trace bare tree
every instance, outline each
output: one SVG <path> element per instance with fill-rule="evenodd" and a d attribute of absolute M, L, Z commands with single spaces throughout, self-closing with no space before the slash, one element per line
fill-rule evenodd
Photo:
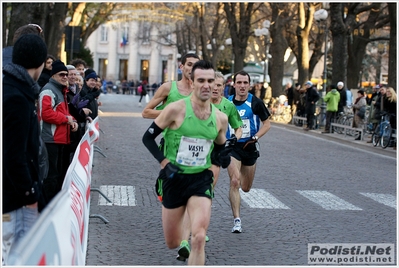
<path fill-rule="evenodd" d="M 388 75 L 388 79 L 389 85 L 393 87 L 396 92 L 397 88 L 397 46 L 397 16 L 396 18 L 397 12 L 397 4 L 395 3 L 388 3 L 389 16 L 390 24 L 390 29 L 389 52 Z"/>
<path fill-rule="evenodd" d="M 251 28 L 251 20 L 254 10 L 254 3 L 237 3 L 233 2 L 229 3 L 224 2 L 223 5 L 225 11 L 231 38 L 232 38 L 232 45 L 234 57 L 234 73 L 243 69 L 244 65 L 244 60 L 246 52 L 247 44 L 249 37 L 254 34 Z"/>

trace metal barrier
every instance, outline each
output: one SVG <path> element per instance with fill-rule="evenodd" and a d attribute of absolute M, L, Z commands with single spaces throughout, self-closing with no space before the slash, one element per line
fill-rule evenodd
<path fill-rule="evenodd" d="M 360 132 L 360 136 L 362 141 L 364 138 L 364 129 L 362 128 L 356 128 L 346 125 L 335 123 L 331 122 L 333 123 L 330 123 L 330 133 L 334 132 L 333 131 L 332 129 L 334 126 L 337 127 L 344 129 L 344 136 L 348 135 L 347 134 L 347 130 L 350 130 Z"/>

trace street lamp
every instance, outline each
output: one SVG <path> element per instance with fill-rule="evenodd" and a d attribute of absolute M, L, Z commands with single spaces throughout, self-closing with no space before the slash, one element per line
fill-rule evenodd
<path fill-rule="evenodd" d="M 326 94 L 327 74 L 327 43 L 328 39 L 327 22 L 328 14 L 327 10 L 323 9 L 320 9 L 314 13 L 314 18 L 318 25 L 318 26 L 324 30 L 324 58 L 323 79 L 323 88 L 322 95 L 321 116 L 322 120 L 320 123 L 321 127 L 325 125 L 325 120 L 326 108 L 326 104 L 323 99 Z M 323 23 L 320 22 L 325 22 Z"/>
<path fill-rule="evenodd" d="M 269 20 L 265 20 L 263 23 L 263 28 L 259 29 L 255 29 L 255 36 L 259 37 L 261 36 L 265 36 L 266 54 L 265 60 L 264 75 L 264 83 L 266 82 L 270 82 L 270 80 L 268 74 L 268 67 L 269 55 L 269 51 L 270 39 L 269 41 L 270 34 L 269 29 L 271 24 Z"/>

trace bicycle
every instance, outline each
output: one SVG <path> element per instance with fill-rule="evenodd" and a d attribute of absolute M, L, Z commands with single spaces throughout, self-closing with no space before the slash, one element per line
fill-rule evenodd
<path fill-rule="evenodd" d="M 351 126 L 353 122 L 353 117 L 354 117 L 353 113 L 352 113 L 348 111 L 344 112 L 340 112 L 338 117 L 335 121 L 337 124 Z M 341 134 L 344 132 L 344 128 L 343 127 L 335 126 L 333 127 L 333 131 L 339 134 Z M 345 133 L 348 134 L 350 133 Z"/>
<path fill-rule="evenodd" d="M 372 136 L 372 142 L 373 146 L 377 146 L 379 143 L 384 150 L 389 144 L 391 140 L 392 134 L 392 128 L 389 120 L 390 118 L 389 114 L 385 113 L 384 112 L 381 116 L 381 121 L 377 126 Z"/>

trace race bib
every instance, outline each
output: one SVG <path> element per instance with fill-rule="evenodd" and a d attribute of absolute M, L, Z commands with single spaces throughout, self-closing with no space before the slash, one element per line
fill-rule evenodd
<path fill-rule="evenodd" d="M 182 165 L 187 166 L 202 166 L 206 165 L 207 160 L 207 156 L 209 153 L 213 141 L 204 139 L 196 138 L 191 138 L 182 136 L 180 142 L 178 152 L 176 158 L 176 162 Z"/>
<path fill-rule="evenodd" d="M 250 120 L 248 119 L 242 119 L 243 124 L 242 127 L 242 137 L 240 138 L 246 138 L 251 137 L 250 132 Z"/>

